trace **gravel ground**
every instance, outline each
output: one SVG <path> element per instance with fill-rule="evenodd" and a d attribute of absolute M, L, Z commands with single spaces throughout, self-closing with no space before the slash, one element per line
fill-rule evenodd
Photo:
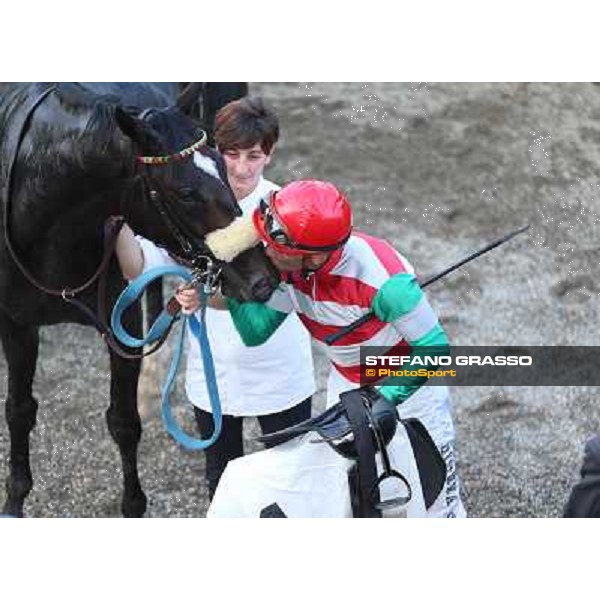
<path fill-rule="evenodd" d="M 253 84 L 251 90 L 270 99 L 280 116 L 284 136 L 268 176 L 280 182 L 302 177 L 329 178 L 349 193 L 356 213 L 355 222 L 361 230 L 388 238 L 410 259 L 421 275 L 434 273 L 504 232 L 528 222 L 534 228 L 527 234 L 428 289 L 428 294 L 455 345 L 593 345 L 600 287 L 596 282 L 600 253 L 597 231 L 600 124 L 600 88 L 590 84 L 286 84 Z M 600 413 L 593 388 L 456 388 L 453 393 L 460 473 L 470 516 L 558 516 L 577 473 L 585 439 L 600 429 Z M 26 504 L 27 516 L 118 516 L 121 484 L 120 462 L 104 421 L 108 390 L 108 359 L 100 341 L 93 330 L 69 324 L 43 329 L 35 391 L 40 403 L 37 426 L 30 438 L 35 487 Z M 144 434 L 140 448 L 140 475 L 149 500 L 148 516 L 203 516 L 206 509 L 206 490 L 202 480 L 204 457 L 183 452 L 166 436 L 150 394 L 143 393 Z M 0 424 L 0 479 L 7 476 L 8 433 L 4 419 Z M 315 355 L 320 380 L 316 408 L 322 407 L 325 365 L 318 350 Z M 6 368 L 0 359 L 0 384 L 5 388 Z M 180 418 L 191 418 L 180 395 Z M 250 437 L 257 431 L 251 422 L 246 435 Z"/>

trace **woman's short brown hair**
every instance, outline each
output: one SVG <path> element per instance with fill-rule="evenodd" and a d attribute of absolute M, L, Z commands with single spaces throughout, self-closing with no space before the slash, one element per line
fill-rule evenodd
<path fill-rule="evenodd" d="M 247 149 L 259 144 L 264 153 L 268 155 L 279 138 L 279 124 L 277 116 L 271 108 L 259 97 L 247 96 L 229 103 L 218 111 L 215 121 L 215 139 L 218 149 L 222 152 L 229 150 Z"/>

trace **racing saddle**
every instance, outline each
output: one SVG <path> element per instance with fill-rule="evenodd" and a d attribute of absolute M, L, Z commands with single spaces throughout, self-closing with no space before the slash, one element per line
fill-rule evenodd
<path fill-rule="evenodd" d="M 409 502 L 413 493 L 410 483 L 402 474 L 392 468 L 387 447 L 396 432 L 399 420 L 395 407 L 390 403 L 373 387 L 367 386 L 340 394 L 340 402 L 313 418 L 286 429 L 259 437 L 260 441 L 279 444 L 314 431 L 320 437 L 314 442 L 325 442 L 340 455 L 355 462 L 349 471 L 349 482 L 353 516 L 358 517 L 381 517 L 384 511 L 403 506 Z M 431 506 L 443 488 L 446 476 L 446 466 L 437 448 L 423 425 L 416 419 L 403 420 L 415 457 L 426 508 Z M 380 488 L 385 480 L 392 480 L 398 484 L 398 490 L 393 497 L 382 501 L 380 497 Z M 380 455 L 383 471 L 378 476 L 376 454 Z"/>

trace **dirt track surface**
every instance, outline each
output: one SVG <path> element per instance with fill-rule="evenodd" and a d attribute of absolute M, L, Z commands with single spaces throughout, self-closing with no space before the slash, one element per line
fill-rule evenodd
<path fill-rule="evenodd" d="M 408 257 L 421 275 L 430 275 L 514 227 L 530 222 L 532 231 L 427 290 L 453 345 L 594 345 L 597 335 L 600 246 L 597 233 L 600 153 L 600 87 L 587 84 L 305 84 L 252 84 L 251 92 L 268 98 L 280 115 L 283 138 L 268 176 L 279 182 L 306 177 L 330 179 L 347 192 L 353 204 L 357 228 L 386 238 Z M 577 473 L 585 439 L 600 429 L 600 413 L 594 388 L 455 388 L 453 395 L 460 473 L 470 516 L 558 516 Z M 34 392 L 40 403 L 37 426 L 30 439 L 35 487 L 26 504 L 27 516 L 118 516 L 121 490 L 119 453 L 109 437 L 104 418 L 108 392 L 108 358 L 97 335 L 90 329 L 66 324 L 43 330 Z M 203 516 L 206 508 L 206 492 L 202 478 L 204 458 L 178 449 L 164 431 L 155 410 L 147 413 L 140 453 L 140 479 L 149 498 L 148 516 Z M 0 480 L 7 476 L 8 434 L 4 419 L 0 419 Z M 325 371 L 322 356 L 316 353 L 320 387 L 317 409 L 322 406 Z M 0 359 L 1 403 L 5 403 L 6 362 Z"/>

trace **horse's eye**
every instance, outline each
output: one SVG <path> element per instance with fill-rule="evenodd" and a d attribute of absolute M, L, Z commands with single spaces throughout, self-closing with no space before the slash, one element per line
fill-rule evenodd
<path fill-rule="evenodd" d="M 178 190 L 178 197 L 182 200 L 187 201 L 191 201 L 194 199 L 195 195 L 195 191 L 193 188 L 189 187 L 183 187 Z"/>

